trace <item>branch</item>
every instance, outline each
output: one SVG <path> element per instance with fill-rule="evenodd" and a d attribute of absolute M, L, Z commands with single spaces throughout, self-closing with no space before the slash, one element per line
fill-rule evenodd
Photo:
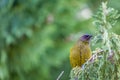
<path fill-rule="evenodd" d="M 59 75 L 56 80 L 60 80 L 61 76 L 63 75 L 64 71 L 62 71 Z"/>

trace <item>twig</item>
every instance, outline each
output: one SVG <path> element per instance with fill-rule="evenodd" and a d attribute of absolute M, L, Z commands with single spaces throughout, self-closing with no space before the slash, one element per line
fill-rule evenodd
<path fill-rule="evenodd" d="M 98 58 L 94 56 L 96 56 L 100 53 L 104 52 L 105 51 L 101 50 L 98 52 L 94 53 L 94 55 L 93 55 L 89 58 L 85 64 L 83 64 L 82 69 L 85 69 L 84 65 L 89 63 L 90 62 L 95 60 L 96 59 Z"/>
<path fill-rule="evenodd" d="M 59 75 L 56 80 L 60 80 L 61 76 L 63 75 L 64 71 L 62 71 Z"/>
<path fill-rule="evenodd" d="M 90 62 L 90 61 L 95 59 L 95 55 L 96 56 L 100 53 L 104 52 L 105 51 L 101 50 L 100 51 L 91 56 L 86 63 Z"/>

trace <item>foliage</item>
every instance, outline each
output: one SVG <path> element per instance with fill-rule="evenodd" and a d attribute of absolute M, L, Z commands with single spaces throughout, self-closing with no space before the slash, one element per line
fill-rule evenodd
<path fill-rule="evenodd" d="M 94 45 L 99 44 L 98 48 L 94 51 L 92 52 L 94 53 L 92 57 L 84 64 L 82 68 L 76 67 L 72 69 L 71 74 L 71 80 L 77 80 L 75 79 L 84 80 L 115 80 L 119 80 L 120 78 L 120 65 L 119 67 L 120 61 L 120 43 L 120 36 L 112 32 L 111 29 L 115 27 L 114 26 L 119 16 L 118 11 L 112 8 L 107 8 L 107 2 L 103 2 L 102 5 L 97 13 L 94 17 L 96 20 L 93 22 L 96 24 L 97 30 L 96 34 L 97 34 L 94 39 L 93 42 Z"/>

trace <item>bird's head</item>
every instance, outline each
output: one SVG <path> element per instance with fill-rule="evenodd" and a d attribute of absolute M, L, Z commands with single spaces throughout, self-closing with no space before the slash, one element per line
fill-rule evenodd
<path fill-rule="evenodd" d="M 82 36 L 81 35 L 80 40 L 85 42 L 89 42 L 92 37 L 92 35 L 86 34 Z"/>

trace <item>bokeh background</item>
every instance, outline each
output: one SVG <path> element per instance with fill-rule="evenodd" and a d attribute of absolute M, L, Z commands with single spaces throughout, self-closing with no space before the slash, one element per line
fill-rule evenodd
<path fill-rule="evenodd" d="M 61 80 L 69 80 L 69 76 L 71 68 L 69 61 L 69 51 L 75 42 L 80 36 L 81 35 L 86 33 L 89 34 L 95 34 L 96 28 L 94 24 L 93 26 L 93 21 L 94 19 L 92 17 L 96 12 L 101 3 L 102 0 L 0 0 L 0 80 L 56 80 L 62 70 L 64 73 L 61 78 Z M 109 0 L 109 1 L 108 5 L 120 11 L 120 1 L 118 0 Z M 120 19 L 118 19 L 116 26 L 112 29 L 115 33 L 120 34 Z"/>

